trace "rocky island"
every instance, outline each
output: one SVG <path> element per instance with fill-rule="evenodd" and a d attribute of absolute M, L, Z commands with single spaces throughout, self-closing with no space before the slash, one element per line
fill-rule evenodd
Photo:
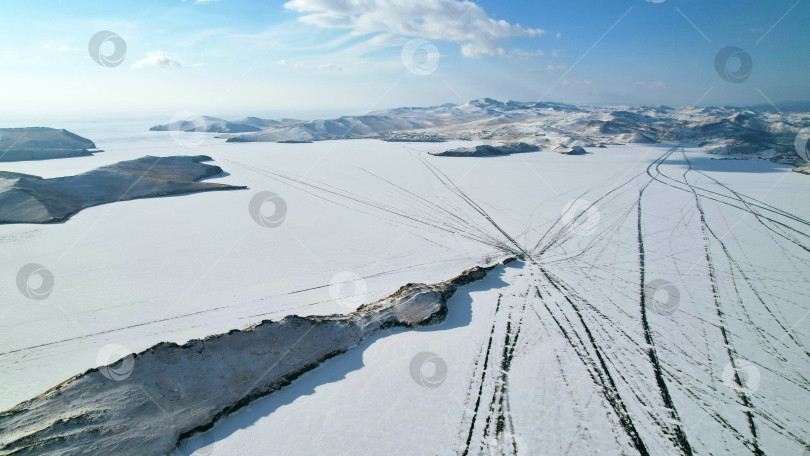
<path fill-rule="evenodd" d="M 512 143 L 497 145 L 480 145 L 473 147 L 462 147 L 439 152 L 432 153 L 430 154 L 436 156 L 455 157 L 476 157 L 499 156 L 520 153 L 538 151 L 538 146 L 521 142 L 519 143 Z"/>
<path fill-rule="evenodd" d="M 29 128 L 0 128 L 0 162 L 9 162 L 77 157 L 82 156 L 89 156 L 98 151 L 93 141 L 82 137 L 63 129 L 58 129 L 43 127 L 31 127 Z"/>
<path fill-rule="evenodd" d="M 0 172 L 0 224 L 23 223 L 47 223 L 63 221 L 85 208 L 120 201 L 206 191 L 239 189 L 246 188 L 224 184 L 197 182 L 203 179 L 213 177 L 223 172 L 220 167 L 203 163 L 212 160 L 209 156 L 183 156 L 161 157 L 146 156 L 135 160 L 125 161 L 102 167 L 78 175 L 44 179 L 38 176 L 16 173 Z"/>

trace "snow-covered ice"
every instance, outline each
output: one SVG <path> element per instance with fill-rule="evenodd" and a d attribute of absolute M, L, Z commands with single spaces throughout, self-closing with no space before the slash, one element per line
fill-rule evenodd
<path fill-rule="evenodd" d="M 373 140 L 326 141 L 312 144 L 230 143 L 212 138 L 193 150 L 173 146 L 167 133 L 153 132 L 146 151 L 123 143 L 95 141 L 106 152 L 92 157 L 10 164 L 6 170 L 44 176 L 73 173 L 144 155 L 207 154 L 230 175 L 210 180 L 250 189 L 116 203 L 84 210 L 65 224 L 0 226 L 0 304 L 2 409 L 6 409 L 100 363 L 97 356 L 112 344 L 137 353 L 161 341 L 180 342 L 291 315 L 349 313 L 361 303 L 383 298 L 409 282 L 435 283 L 508 254 L 522 255 L 522 261 L 498 267 L 483 280 L 461 287 L 449 302 L 446 322 L 422 329 L 391 328 L 300 377 L 289 386 L 222 418 L 213 428 L 181 442 L 185 453 L 205 447 L 216 454 L 545 454 L 800 454 L 808 442 L 808 282 L 810 197 L 805 176 L 768 161 L 714 160 L 701 149 L 665 144 L 612 146 L 579 156 L 539 152 L 500 157 L 441 158 L 427 154 L 470 143 L 389 143 Z M 54 274 L 55 287 L 46 300 L 30 300 L 21 295 L 12 279 L 28 263 L 42 264 Z M 278 228 L 259 227 L 249 215 L 249 200 L 259 191 L 271 191 L 286 200 L 287 216 Z M 361 277 L 362 299 L 343 299 L 343 287 L 330 285 L 335 277 Z"/>

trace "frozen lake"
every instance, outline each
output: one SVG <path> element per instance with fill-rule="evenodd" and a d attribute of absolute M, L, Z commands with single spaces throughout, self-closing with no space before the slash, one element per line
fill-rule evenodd
<path fill-rule="evenodd" d="M 432 157 L 426 152 L 455 147 L 463 143 L 390 143 L 374 140 L 325 141 L 309 144 L 227 143 L 210 135 L 198 147 L 181 147 L 166 133 L 122 129 L 114 135 L 95 135 L 91 127 L 73 130 L 106 151 L 91 157 L 3 164 L 4 170 L 48 177 L 71 175 L 140 156 L 207 155 L 228 174 L 209 181 L 246 186 L 250 189 L 130 201 L 90 208 L 57 225 L 0 225 L 0 373 L 0 408 L 5 410 L 99 364 L 99 354 L 112 345 L 136 353 L 162 341 L 182 342 L 287 316 L 339 314 L 388 295 L 407 282 L 440 282 L 471 266 L 505 257 L 505 249 L 524 253 L 523 261 L 500 267 L 483 281 L 464 286 L 449 302 L 448 320 L 441 325 L 414 331 L 392 330 L 308 373 L 287 388 L 237 411 L 188 444 L 213 443 L 214 454 L 255 454 L 270 447 L 281 454 L 475 454 L 526 453 L 617 454 L 644 450 L 650 454 L 737 453 L 799 454 L 808 437 L 808 283 L 810 196 L 807 177 L 766 161 L 714 160 L 700 149 L 680 149 L 671 144 L 614 146 L 579 157 L 540 152 L 494 158 Z M 40 263 L 53 274 L 55 286 L 46 300 L 27 299 L 14 282 L 22 265 Z M 274 192 L 286 202 L 286 216 L 278 227 L 259 226 L 250 215 L 249 202 L 260 191 Z M 440 385 L 423 385 L 409 371 L 412 360 L 420 352 L 436 353 L 445 365 Z M 347 291 L 341 281 L 357 283 Z"/>

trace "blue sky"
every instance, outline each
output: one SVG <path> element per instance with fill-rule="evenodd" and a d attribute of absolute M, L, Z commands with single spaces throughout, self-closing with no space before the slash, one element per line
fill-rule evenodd
<path fill-rule="evenodd" d="M 457 103 L 480 97 L 584 103 L 740 105 L 809 99 L 810 1 L 783 0 L 701 1 L 590 0 L 546 1 L 512 0 L 470 2 L 454 0 L 313 0 L 269 1 L 249 0 L 38 0 L 3 0 L 0 5 L 0 101 L 7 112 L 132 112 L 189 110 L 214 114 L 242 114 L 322 112 L 353 113 L 399 106 Z M 101 29 L 116 33 L 126 42 L 126 54 L 121 64 L 112 68 L 97 64 L 87 51 L 90 38 Z M 723 80 L 715 67 L 715 56 L 726 46 L 735 46 L 751 57 L 752 69 L 742 83 Z M 112 53 L 112 42 L 102 45 L 101 55 Z M 727 66 L 732 73 L 741 62 L 731 58 Z"/>

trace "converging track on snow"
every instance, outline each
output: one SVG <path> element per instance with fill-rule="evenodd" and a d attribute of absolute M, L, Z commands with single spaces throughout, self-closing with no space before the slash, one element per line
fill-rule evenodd
<path fill-rule="evenodd" d="M 808 388 L 808 351 L 793 327 L 808 309 L 794 300 L 806 287 L 809 221 L 733 189 L 709 173 L 695 168 L 681 144 L 668 148 L 643 171 L 607 189 L 587 191 L 594 201 L 572 214 L 563 214 L 530 249 L 520 243 L 436 166 L 422 159 L 426 167 L 462 203 L 473 208 L 486 228 L 466 222 L 471 235 L 524 259 L 521 275 L 497 296 L 490 330 L 482 340 L 471 371 L 457 449 L 460 454 L 479 454 L 497 443 L 497 451 L 510 454 L 569 436 L 561 452 L 573 454 L 593 453 L 598 447 L 637 454 L 766 453 L 800 452 L 806 444 L 808 424 L 799 404 L 806 404 Z M 514 395 L 527 396 L 509 384 L 513 365 L 540 363 L 543 375 L 563 382 L 560 403 L 570 408 L 564 423 L 577 423 L 569 428 L 554 426 L 554 422 L 534 421 L 543 429 L 517 427 L 512 404 Z M 778 272 L 756 267 L 744 246 L 753 242 L 762 244 L 793 270 L 797 282 L 781 296 L 764 277 Z M 703 298 L 667 309 L 662 302 L 670 298 L 649 287 L 650 281 L 663 276 L 686 296 Z M 582 444 L 600 425 L 609 430 L 610 442 Z M 590 208 L 600 208 L 597 232 L 586 234 Z M 621 256 L 625 261 L 607 268 L 605 251 Z M 532 359 L 527 353 L 551 351 L 550 360 Z M 659 263 L 674 263 L 670 275 L 659 273 Z M 583 412 L 596 398 L 603 412 Z M 543 400 L 527 418 L 544 416 Z M 579 283 L 570 283 L 564 278 L 573 272 Z M 782 308 L 789 307 L 794 319 L 788 318 Z M 592 286 L 580 286 L 587 277 Z"/>
<path fill-rule="evenodd" d="M 420 212 L 406 210 L 407 204 L 385 209 L 363 198 L 329 189 L 330 196 L 418 223 L 416 227 L 448 229 L 522 258 L 519 266 L 505 269 L 506 285 L 483 298 L 473 298 L 474 309 L 485 308 L 483 322 L 464 342 L 474 347 L 465 367 L 466 386 L 451 393 L 464 397 L 461 406 L 448 409 L 459 421 L 453 446 L 437 453 L 476 454 L 801 454 L 808 441 L 808 350 L 798 329 L 808 309 L 806 302 L 810 223 L 803 214 L 793 214 L 746 193 L 722 181 L 722 162 L 709 162 L 712 172 L 695 166 L 694 161 L 708 162 L 702 153 L 671 144 L 644 168 L 626 173 L 610 187 L 594 187 L 578 197 L 584 201 L 542 228 L 526 227 L 524 233 L 509 233 L 492 213 L 441 170 L 441 163 L 422 161 L 428 171 L 455 197 L 455 204 L 424 202 Z M 319 185 L 267 170 L 256 171 L 312 189 Z M 455 216 L 469 208 L 475 219 Z"/>
<path fill-rule="evenodd" d="M 779 205 L 783 175 L 757 173 L 758 163 L 711 160 L 702 152 L 676 143 L 645 148 L 617 174 L 587 177 L 592 182 L 569 186 L 561 193 L 523 197 L 538 202 L 532 211 L 515 210 L 504 195 L 521 194 L 521 185 L 497 180 L 461 183 L 458 171 L 447 171 L 448 160 L 473 160 L 487 168 L 490 159 L 439 159 L 412 152 L 435 194 L 422 193 L 391 177 L 361 167 L 358 172 L 374 183 L 367 190 L 224 156 L 224 167 L 241 169 L 346 210 L 406 227 L 415 236 L 441 245 L 449 236 L 486 247 L 493 256 L 517 256 L 519 261 L 495 268 L 484 280 L 462 286 L 448 302 L 447 322 L 420 330 L 391 329 L 311 371 L 288 386 L 220 420 L 212 429 L 191 436 L 213 446 L 213 454 L 251 453 L 272 444 L 281 453 L 298 453 L 499 454 L 675 454 L 802 454 L 810 440 L 810 391 L 807 325 L 810 261 L 810 210 L 806 198 L 790 205 Z M 438 385 L 408 374 L 408 362 L 425 352 L 441 359 Z M 549 187 L 553 176 L 540 169 L 533 178 Z M 521 166 L 516 156 L 494 163 Z"/>

